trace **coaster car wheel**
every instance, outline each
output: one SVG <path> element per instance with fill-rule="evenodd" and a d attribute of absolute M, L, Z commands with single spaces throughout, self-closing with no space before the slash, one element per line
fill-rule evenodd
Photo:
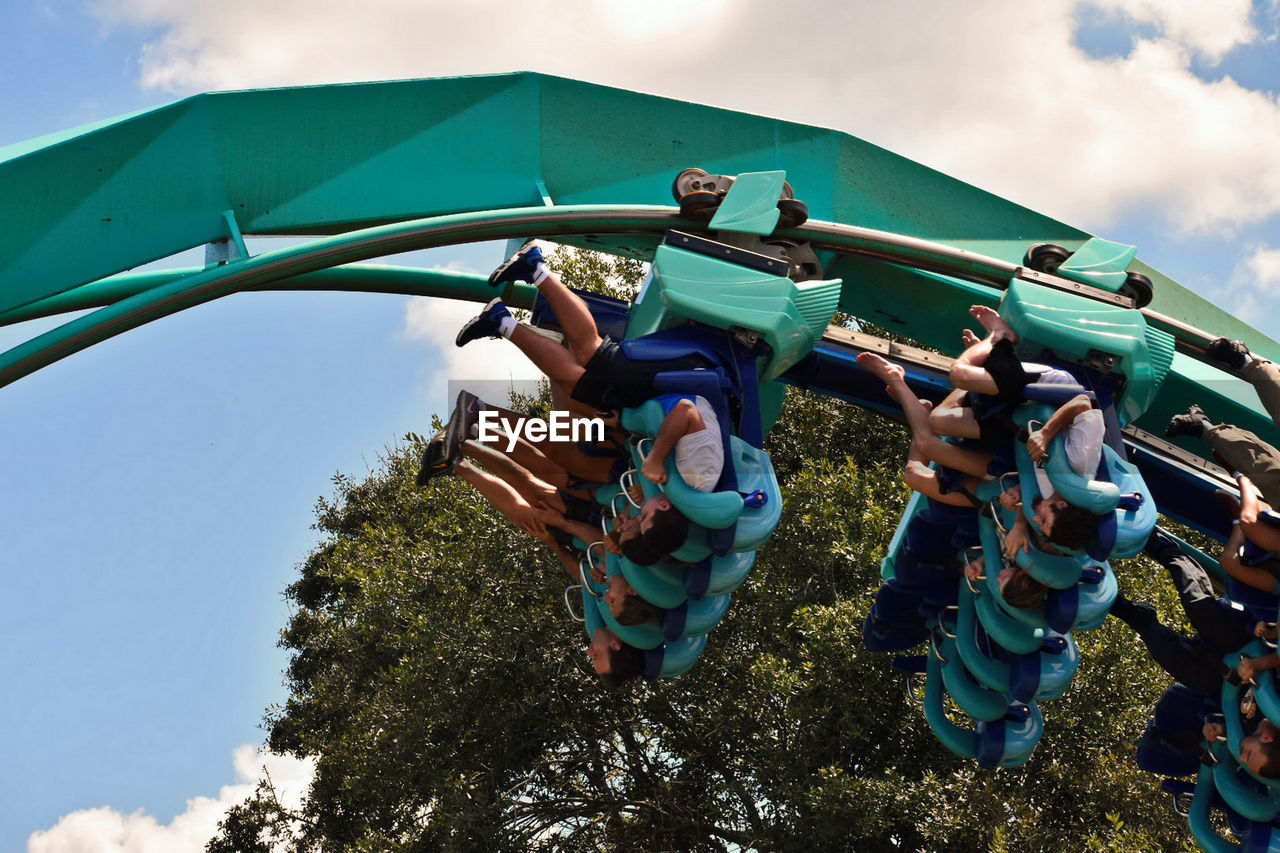
<path fill-rule="evenodd" d="M 1042 243 L 1031 246 L 1024 256 L 1024 265 L 1038 272 L 1053 274 L 1070 257 L 1071 253 L 1063 247 L 1055 244 Z"/>
<path fill-rule="evenodd" d="M 1136 308 L 1140 309 L 1149 305 L 1153 299 L 1154 289 L 1151 279 L 1143 274 L 1131 271 L 1127 273 L 1125 282 L 1121 287 L 1119 293 L 1134 299 Z"/>
<path fill-rule="evenodd" d="M 708 176 L 708 171 L 694 167 L 685 169 L 676 175 L 672 185 L 672 196 L 678 202 L 687 194 L 701 189 L 701 179 Z"/>
<path fill-rule="evenodd" d="M 778 201 L 777 206 L 780 212 L 778 227 L 789 228 L 799 227 L 808 219 L 808 208 L 805 202 L 792 198 L 783 198 Z"/>
<path fill-rule="evenodd" d="M 710 191 L 694 191 L 685 194 L 679 198 L 680 214 L 686 218 L 698 221 L 707 221 L 711 219 L 722 200 L 718 194 Z"/>

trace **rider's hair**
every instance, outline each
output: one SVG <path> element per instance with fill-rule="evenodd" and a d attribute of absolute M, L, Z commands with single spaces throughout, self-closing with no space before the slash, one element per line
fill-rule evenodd
<path fill-rule="evenodd" d="M 1022 569 L 1015 569 L 1011 576 L 1001 585 L 1001 594 L 1006 604 L 1021 609 L 1027 609 L 1035 607 L 1044 601 L 1047 595 L 1047 587 L 1033 578 Z"/>
<path fill-rule="evenodd" d="M 617 688 L 644 673 L 644 652 L 639 649 L 623 642 L 619 649 L 608 649 L 607 653 L 610 663 L 610 670 L 609 674 L 597 673 L 600 680 L 606 687 Z"/>
<path fill-rule="evenodd" d="M 651 518 L 651 525 L 643 535 L 645 543 L 656 553 L 665 556 L 680 548 L 686 541 L 689 530 L 689 520 L 672 505 L 654 512 Z"/>

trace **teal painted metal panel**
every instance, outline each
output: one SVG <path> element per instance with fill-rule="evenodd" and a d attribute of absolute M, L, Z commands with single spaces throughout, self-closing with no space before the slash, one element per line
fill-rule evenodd
<path fill-rule="evenodd" d="M 185 249 L 228 236 L 222 213 L 230 210 L 244 234 L 330 234 L 435 215 L 535 205 L 670 205 L 670 183 L 678 169 L 696 165 L 720 175 L 783 169 L 816 220 L 846 223 L 932 240 L 1016 264 L 1032 242 L 1053 242 L 1076 250 L 1090 235 L 843 133 L 554 77 L 514 74 L 208 94 L 0 149 L 0 182 L 7 190 L 0 208 L 0 312 L 50 297 Z M 998 302 L 999 290 L 946 275 L 828 252 L 828 276 L 843 278 L 842 310 L 954 354 L 968 304 Z M 1140 426 L 1151 429 L 1189 399 L 1223 401 L 1225 414 L 1255 431 L 1267 425 L 1254 396 L 1240 381 L 1180 356 Z M 1209 331 L 1244 340 L 1261 355 L 1280 360 L 1280 345 L 1138 261 L 1157 286 L 1153 310 Z M 647 258 L 655 245 L 655 234 L 554 227 L 491 229 L 489 237 L 539 234 Z M 336 256 L 294 274 L 357 258 Z M 807 228 L 795 234 L 821 240 L 818 231 Z M 859 241 L 833 242 L 842 251 Z"/>
<path fill-rule="evenodd" d="M 673 174 L 688 164 L 727 174 L 784 168 L 814 217 L 951 241 L 1009 238 L 1080 242 L 1088 235 L 839 132 L 542 75 L 517 74 L 219 93 L 195 96 L 170 105 L 0 151 L 0 182 L 7 190 L 0 216 L 0 312 L 225 236 L 218 217 L 232 209 L 244 234 L 335 233 L 353 228 L 460 211 L 543 204 L 543 189 L 556 204 L 669 204 Z"/>

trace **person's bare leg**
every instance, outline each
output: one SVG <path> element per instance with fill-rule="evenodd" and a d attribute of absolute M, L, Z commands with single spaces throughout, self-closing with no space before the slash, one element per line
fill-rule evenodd
<path fill-rule="evenodd" d="M 999 394 L 999 389 L 993 377 L 983 368 L 993 346 L 1000 340 L 1007 339 L 1016 344 L 1020 338 L 995 310 L 983 305 L 973 305 L 968 312 L 989 332 L 987 337 L 966 348 L 953 363 L 950 376 L 953 385 L 960 389 L 991 395 Z M 969 340 L 975 339 L 971 331 L 966 329 L 964 339 Z"/>
<path fill-rule="evenodd" d="M 458 476 L 471 485 L 493 506 L 513 523 L 519 529 L 544 542 L 550 538 L 550 534 L 532 506 L 510 485 L 492 474 L 481 470 L 464 460 L 455 469 Z"/>
<path fill-rule="evenodd" d="M 584 371 L 582 366 L 575 358 L 574 354 L 560 344 L 536 332 L 521 323 L 513 330 L 510 339 L 537 367 L 553 381 L 564 383 L 571 387 L 576 384 Z"/>
<path fill-rule="evenodd" d="M 516 491 L 529 504 L 535 506 L 540 503 L 553 507 L 562 512 L 566 509 L 556 487 L 537 478 L 523 467 L 504 454 L 485 445 L 474 441 L 467 441 L 462 444 L 463 455 L 482 464 L 490 472 Z"/>
<path fill-rule="evenodd" d="M 982 436 L 979 424 L 971 408 L 965 405 L 968 392 L 957 389 L 949 393 L 943 401 L 932 409 L 929 416 L 929 426 L 936 435 L 978 439 Z"/>
<path fill-rule="evenodd" d="M 857 358 L 858 363 L 886 383 L 886 389 L 902 407 L 913 436 L 913 445 L 922 456 L 975 477 L 985 477 L 991 458 L 990 454 L 958 447 L 942 440 L 930 427 L 930 405 L 917 398 L 905 381 L 905 371 L 900 365 L 894 364 L 874 353 L 863 352 Z"/>
<path fill-rule="evenodd" d="M 547 275 L 538 285 L 539 291 L 549 302 L 579 364 L 585 365 L 595 353 L 602 341 L 594 319 L 585 301 L 566 287 L 556 273 L 548 271 Z"/>
<path fill-rule="evenodd" d="M 903 472 L 904 482 L 912 489 L 936 501 L 954 506 L 973 507 L 968 498 L 958 492 L 942 493 L 938 479 L 938 472 L 929 466 L 928 461 L 919 451 L 913 443 L 908 452 L 908 456 Z M 972 483 L 969 488 L 972 492 Z"/>

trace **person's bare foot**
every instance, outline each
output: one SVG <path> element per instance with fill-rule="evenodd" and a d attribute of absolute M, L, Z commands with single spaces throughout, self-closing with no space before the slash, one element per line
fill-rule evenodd
<path fill-rule="evenodd" d="M 880 379 L 891 385 L 905 382 L 905 371 L 902 366 L 890 362 L 877 354 L 869 352 L 862 352 L 856 358 L 859 364 Z"/>
<path fill-rule="evenodd" d="M 994 309 L 983 305 L 973 305 L 969 310 L 970 315 L 989 332 L 992 343 L 1004 338 L 1010 339 L 1013 343 L 1017 343 L 1019 339 L 1017 335 L 1013 330 Z"/>
<path fill-rule="evenodd" d="M 980 339 L 968 328 L 962 330 L 962 345 L 965 350 L 980 342 Z"/>

